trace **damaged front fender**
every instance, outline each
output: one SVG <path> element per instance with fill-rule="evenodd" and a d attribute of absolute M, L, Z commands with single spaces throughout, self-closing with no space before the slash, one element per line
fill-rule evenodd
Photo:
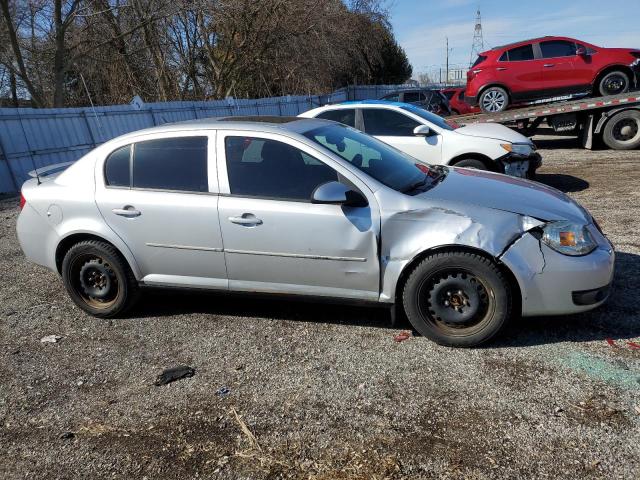
<path fill-rule="evenodd" d="M 434 205 L 425 208 L 406 210 L 383 215 L 382 224 L 381 263 L 381 302 L 393 302 L 399 278 L 405 268 L 420 255 L 427 251 L 448 246 L 468 247 L 483 251 L 497 259 L 505 250 L 522 236 L 526 229 L 523 225 L 522 216 L 508 212 L 480 207 Z"/>

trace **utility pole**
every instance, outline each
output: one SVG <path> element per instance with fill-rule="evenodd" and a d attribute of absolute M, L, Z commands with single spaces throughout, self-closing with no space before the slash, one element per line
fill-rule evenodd
<path fill-rule="evenodd" d="M 485 49 L 484 45 L 482 28 L 480 8 L 479 7 L 476 13 L 476 17 L 474 33 L 471 51 L 470 61 L 469 66 L 473 64 L 477 56 Z"/>
<path fill-rule="evenodd" d="M 445 84 L 448 84 L 449 80 L 449 54 L 448 39 L 448 35 L 446 38 L 446 71 Z"/>

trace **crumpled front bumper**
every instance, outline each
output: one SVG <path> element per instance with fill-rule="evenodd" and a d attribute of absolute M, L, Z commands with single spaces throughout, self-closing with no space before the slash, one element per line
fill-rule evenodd
<path fill-rule="evenodd" d="M 516 278 L 522 294 L 522 316 L 558 315 L 584 312 L 597 307 L 607 301 L 614 274 L 615 254 L 613 246 L 593 225 L 588 225 L 589 230 L 598 245 L 595 250 L 585 256 L 567 256 L 553 250 L 531 233 L 526 233 L 511 246 L 499 259 L 509 268 Z"/>
<path fill-rule="evenodd" d="M 511 152 L 501 157 L 496 160 L 501 169 L 501 173 L 511 176 L 522 178 L 534 178 L 536 170 L 542 165 L 542 158 L 540 154 L 534 151 L 530 155 L 526 156 L 521 155 Z"/>
<path fill-rule="evenodd" d="M 637 89 L 640 89 L 640 58 L 636 59 L 633 63 L 629 65 L 634 73 L 635 78 L 634 80 L 634 84 Z"/>

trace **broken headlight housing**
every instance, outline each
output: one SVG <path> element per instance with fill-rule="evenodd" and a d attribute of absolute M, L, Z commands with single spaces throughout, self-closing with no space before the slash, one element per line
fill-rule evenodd
<path fill-rule="evenodd" d="M 586 255 L 595 249 L 597 245 L 586 226 L 573 223 L 566 221 L 548 222 L 542 229 L 543 233 L 542 237 L 542 241 L 552 249 L 564 255 L 577 256 Z"/>

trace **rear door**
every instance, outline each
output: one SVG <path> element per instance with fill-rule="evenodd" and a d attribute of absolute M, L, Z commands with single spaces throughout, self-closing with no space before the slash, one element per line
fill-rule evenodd
<path fill-rule="evenodd" d="M 230 288 L 234 290 L 329 296 L 373 300 L 379 298 L 379 264 L 377 248 L 379 229 L 379 212 L 375 198 L 365 185 L 339 165 L 331 166 L 319 159 L 313 149 L 288 137 L 264 132 L 230 131 L 219 131 L 217 146 L 219 157 L 219 176 L 222 193 L 219 209 Z M 312 192 L 321 184 L 337 180 L 350 183 L 368 198 L 369 207 L 354 207 L 311 203 Z"/>
<path fill-rule="evenodd" d="M 535 57 L 533 45 L 529 44 L 506 50 L 499 59 L 496 69 L 496 82 L 508 86 L 515 102 L 534 98 L 539 94 L 543 87 L 541 82 L 542 76 L 542 61 Z"/>
<path fill-rule="evenodd" d="M 416 127 L 422 124 L 407 115 L 394 110 L 379 108 L 362 108 L 365 133 L 373 136 L 426 163 L 437 164 L 442 163 L 442 137 L 436 134 L 428 137 L 415 135 L 413 131 Z"/>
<path fill-rule="evenodd" d="M 106 222 L 129 247 L 142 273 L 144 283 L 151 284 L 195 286 L 214 288 L 227 288 L 227 283 L 221 232 L 217 214 L 218 192 L 215 158 L 215 133 L 184 133 L 151 137 L 122 146 L 111 153 L 103 164 L 98 162 L 96 176 L 97 180 L 96 202 Z"/>

